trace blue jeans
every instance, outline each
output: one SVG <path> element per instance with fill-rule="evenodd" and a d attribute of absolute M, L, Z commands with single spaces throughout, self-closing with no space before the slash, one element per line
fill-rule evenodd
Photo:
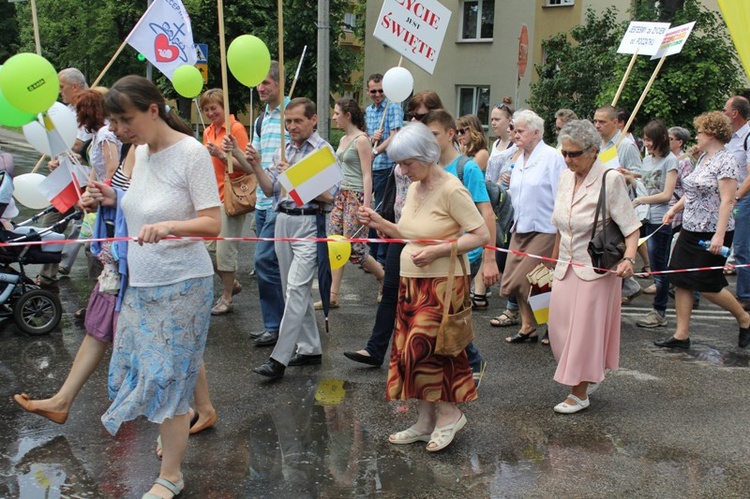
<path fill-rule="evenodd" d="M 659 224 L 649 223 L 645 225 L 645 235 L 655 234 L 647 241 L 650 266 L 652 271 L 663 271 L 667 269 L 671 245 L 672 235 L 672 231 L 671 226 L 664 226 L 655 233 L 654 232 L 659 228 Z M 654 295 L 653 306 L 656 311 L 663 315 L 665 314 L 667 308 L 669 297 L 669 284 L 666 275 L 654 275 L 656 290 L 656 294 Z"/>
<path fill-rule="evenodd" d="M 390 176 L 392 169 L 372 171 L 373 197 L 375 204 L 376 210 L 379 210 L 382 202 L 388 177 Z M 378 263 L 385 264 L 387 252 L 388 252 L 388 244 L 378 243 L 369 243 L 370 254 Z M 368 238 L 377 238 L 378 236 L 374 229 L 370 229 Z"/>
<path fill-rule="evenodd" d="M 258 241 L 256 245 L 255 252 L 255 267 L 257 278 L 262 318 L 265 330 L 278 331 L 284 311 L 285 303 L 278 262 L 273 242 Z M 256 220 L 256 231 L 259 237 L 266 237 L 273 238 L 275 233 L 276 211 L 271 208 L 264 210 L 256 210 L 255 214 Z"/>
<path fill-rule="evenodd" d="M 397 243 L 385 244 L 387 252 L 384 270 L 384 277 L 382 289 L 382 299 L 377 309 L 375 321 L 370 338 L 365 349 L 372 357 L 382 363 L 393 334 L 397 311 L 398 291 L 400 276 L 400 258 L 401 252 L 405 245 Z"/>
<path fill-rule="evenodd" d="M 736 264 L 746 264 L 750 263 L 750 196 L 745 195 L 736 205 L 737 215 L 735 218 L 735 229 L 733 245 Z M 750 301 L 750 268 L 745 267 L 737 269 L 737 280 L 736 289 L 737 295 L 740 301 L 746 302 Z"/>

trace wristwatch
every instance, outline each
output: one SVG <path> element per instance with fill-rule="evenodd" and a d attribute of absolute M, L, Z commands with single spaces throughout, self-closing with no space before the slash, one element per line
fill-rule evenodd
<path fill-rule="evenodd" d="M 373 147 L 372 151 L 374 156 L 376 156 L 379 154 L 379 150 L 378 152 L 377 147 Z"/>
<path fill-rule="evenodd" d="M 628 261 L 635 266 L 636 262 L 634 258 L 624 257 L 623 257 L 622 261 Z"/>

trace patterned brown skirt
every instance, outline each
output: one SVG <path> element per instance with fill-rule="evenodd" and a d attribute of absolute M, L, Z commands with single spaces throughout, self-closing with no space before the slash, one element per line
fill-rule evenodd
<path fill-rule="evenodd" d="M 400 277 L 396 324 L 388 374 L 386 398 L 390 400 L 418 399 L 433 402 L 446 402 L 457 403 L 475 400 L 477 395 L 466 351 L 455 357 L 441 356 L 434 353 L 437 332 L 442 318 L 444 294 L 447 278 L 418 278 Z M 455 278 L 450 313 L 456 310 L 463 302 L 464 293 L 468 293 L 464 279 Z"/>

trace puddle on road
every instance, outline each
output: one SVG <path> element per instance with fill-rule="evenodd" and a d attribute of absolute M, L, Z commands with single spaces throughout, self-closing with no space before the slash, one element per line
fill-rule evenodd
<path fill-rule="evenodd" d="M 746 368 L 750 367 L 750 353 L 741 353 L 722 350 L 693 342 L 690 348 L 686 350 L 678 349 L 666 349 L 655 347 L 650 348 L 650 352 L 657 356 L 669 358 L 677 358 L 685 361 L 708 365 L 731 368 Z"/>

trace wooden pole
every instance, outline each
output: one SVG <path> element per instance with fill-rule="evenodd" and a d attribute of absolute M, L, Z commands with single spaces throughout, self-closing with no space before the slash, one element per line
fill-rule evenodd
<path fill-rule="evenodd" d="M 616 145 L 617 147 L 625 136 L 625 132 L 629 130 L 640 108 L 643 103 L 665 60 L 667 56 L 665 54 L 659 61 L 637 103 L 631 114 L 631 115 L 621 134 Z"/>
<path fill-rule="evenodd" d="M 33 168 L 31 172 L 31 173 L 35 173 L 41 165 L 44 160 L 47 157 L 45 156 L 47 155 L 43 154 Z"/>
<path fill-rule="evenodd" d="M 30 6 L 31 10 L 33 27 L 35 44 L 36 54 L 41 56 L 41 47 L 39 29 L 37 13 L 36 5 L 35 0 L 30 0 Z"/>
<path fill-rule="evenodd" d="M 91 86 L 92 88 L 97 86 L 103 77 L 110 68 L 116 59 L 125 47 L 127 44 L 127 38 L 119 47 L 115 53 L 94 81 Z"/>
<path fill-rule="evenodd" d="M 638 54 L 638 47 L 633 54 L 630 62 L 621 82 L 614 98 L 611 105 L 615 107 L 619 99 L 633 67 L 636 61 Z"/>
<path fill-rule="evenodd" d="M 279 73 L 279 95 L 282 96 L 280 106 L 281 131 L 280 156 L 281 161 L 286 162 L 285 151 L 285 99 L 282 97 L 285 95 L 284 60 L 284 47 L 283 43 L 284 37 L 283 9 L 282 0 L 277 0 L 278 22 L 278 44 L 279 48 L 278 61 L 280 70 Z"/>
<path fill-rule="evenodd" d="M 217 0 L 220 48 L 221 64 L 222 89 L 224 100 L 225 128 L 227 137 L 231 135 L 231 127 L 229 109 L 228 80 L 226 53 L 223 7 L 223 0 Z M 233 174 L 233 164 L 231 150 L 226 154 L 227 162 L 227 173 Z"/>
<path fill-rule="evenodd" d="M 287 98 L 291 99 L 293 95 L 296 84 L 298 80 L 299 75 L 306 52 L 307 48 L 307 45 L 305 45 L 297 67 L 293 81 Z"/>

